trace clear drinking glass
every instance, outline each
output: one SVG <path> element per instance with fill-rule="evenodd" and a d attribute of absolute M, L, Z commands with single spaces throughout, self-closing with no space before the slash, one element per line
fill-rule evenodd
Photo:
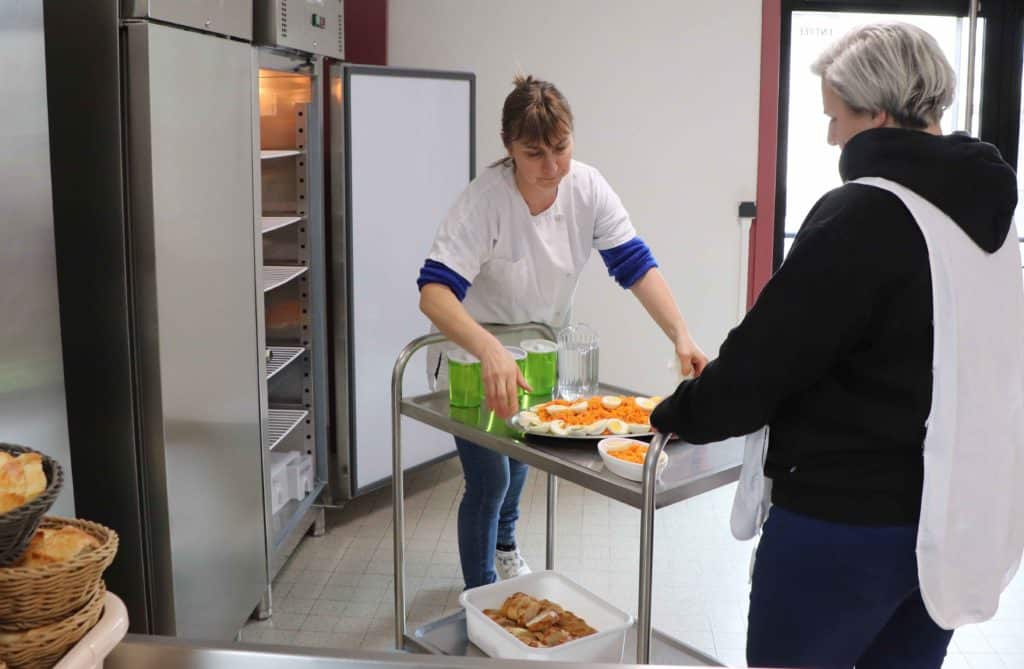
<path fill-rule="evenodd" d="M 566 327 L 559 333 L 557 358 L 558 366 L 558 396 L 564 399 L 572 400 L 594 396 L 598 393 L 599 375 L 599 339 L 595 330 L 584 323 L 576 323 Z"/>

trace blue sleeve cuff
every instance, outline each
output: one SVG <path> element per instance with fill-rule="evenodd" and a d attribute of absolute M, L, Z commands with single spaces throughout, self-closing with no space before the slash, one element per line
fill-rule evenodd
<path fill-rule="evenodd" d="M 629 289 L 646 274 L 649 270 L 658 266 L 649 248 L 640 237 L 635 237 L 629 241 L 611 249 L 605 250 L 599 252 L 611 276 L 624 288 Z"/>
<path fill-rule="evenodd" d="M 443 263 L 427 259 L 421 269 L 417 282 L 418 287 L 421 291 L 423 286 L 429 283 L 438 283 L 449 287 L 459 300 L 463 301 L 471 284 L 466 279 Z"/>

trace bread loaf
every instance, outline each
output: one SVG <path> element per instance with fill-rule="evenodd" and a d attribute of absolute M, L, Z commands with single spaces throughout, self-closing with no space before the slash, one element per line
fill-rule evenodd
<path fill-rule="evenodd" d="M 99 546 L 99 542 L 91 535 L 77 528 L 70 526 L 64 526 L 57 530 L 46 528 L 37 530 L 31 541 L 27 550 L 18 565 L 20 567 L 35 567 L 69 560 L 86 551 Z"/>
<path fill-rule="evenodd" d="M 5 451 L 0 451 L 0 514 L 8 512 L 31 501 L 44 492 L 47 486 L 47 480 L 42 465 L 42 456 L 37 453 L 25 453 L 17 457 L 13 457 Z"/>

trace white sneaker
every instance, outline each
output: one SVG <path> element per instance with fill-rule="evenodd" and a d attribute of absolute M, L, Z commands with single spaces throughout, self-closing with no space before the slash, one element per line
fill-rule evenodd
<path fill-rule="evenodd" d="M 523 558 L 518 547 L 513 551 L 506 551 L 496 550 L 495 555 L 495 569 L 498 575 L 501 580 L 507 580 L 519 576 L 530 574 L 531 570 Z"/>

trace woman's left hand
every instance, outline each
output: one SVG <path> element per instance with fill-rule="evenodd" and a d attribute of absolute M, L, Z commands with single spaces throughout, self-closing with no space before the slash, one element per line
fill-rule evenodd
<path fill-rule="evenodd" d="M 677 337 L 675 343 L 675 351 L 680 363 L 680 369 L 684 378 L 694 378 L 700 375 L 708 362 L 707 356 L 697 344 L 693 341 L 688 332 L 684 332 Z"/>

